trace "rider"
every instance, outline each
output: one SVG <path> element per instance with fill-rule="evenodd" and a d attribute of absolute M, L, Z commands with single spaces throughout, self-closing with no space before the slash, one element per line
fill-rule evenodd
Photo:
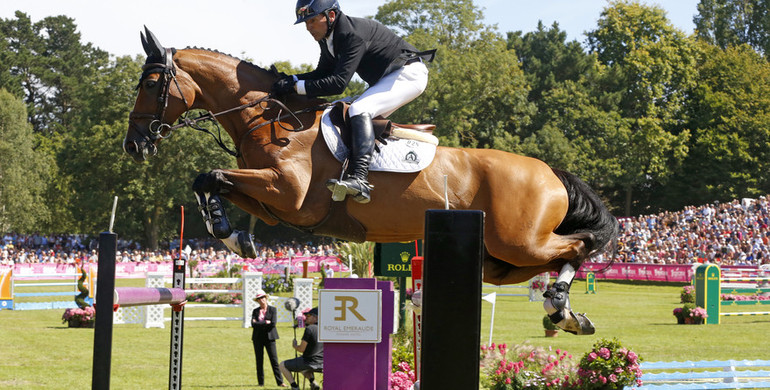
<path fill-rule="evenodd" d="M 420 52 L 379 22 L 368 19 L 347 16 L 341 11 L 337 0 L 297 0 L 295 25 L 304 22 L 308 31 L 319 44 L 321 53 L 317 68 L 311 72 L 284 77 L 274 84 L 272 92 L 277 95 L 292 93 L 311 96 L 341 95 L 356 72 L 370 87 L 350 105 L 349 112 L 352 133 L 351 150 L 347 172 L 342 180 L 332 179 L 327 182 L 327 186 L 333 193 L 337 186 L 343 187 L 345 194 L 353 196 L 358 203 L 367 203 L 371 200 L 370 191 L 373 187 L 368 183 L 368 172 L 374 148 L 374 135 L 372 127 L 372 118 L 379 116 L 387 117 L 397 109 L 419 96 L 427 87 L 428 71 L 423 61 L 430 62 L 436 50 Z"/>

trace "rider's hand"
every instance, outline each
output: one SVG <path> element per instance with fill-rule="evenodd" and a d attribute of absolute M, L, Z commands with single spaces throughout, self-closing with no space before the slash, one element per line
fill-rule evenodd
<path fill-rule="evenodd" d="M 296 82 L 292 76 L 288 76 L 283 78 L 282 78 L 275 82 L 272 87 L 271 91 L 274 95 L 283 96 L 287 95 L 291 93 L 296 93 L 295 86 Z"/>

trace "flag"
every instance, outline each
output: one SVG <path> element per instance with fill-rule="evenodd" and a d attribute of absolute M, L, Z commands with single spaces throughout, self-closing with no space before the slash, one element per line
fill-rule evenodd
<path fill-rule="evenodd" d="M 496 292 L 492 292 L 494 293 L 487 294 L 487 295 L 482 297 L 482 299 L 490 303 L 494 304 L 496 300 Z"/>

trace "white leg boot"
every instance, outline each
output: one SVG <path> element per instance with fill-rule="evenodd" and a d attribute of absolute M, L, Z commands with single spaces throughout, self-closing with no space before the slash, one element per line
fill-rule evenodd
<path fill-rule="evenodd" d="M 572 281 L 576 275 L 576 271 L 573 266 L 568 263 L 563 266 L 556 281 L 550 289 L 544 293 L 545 300 L 543 305 L 545 310 L 553 322 L 560 328 L 570 333 L 581 335 L 589 335 L 595 333 L 595 328 L 592 322 L 584 314 L 580 313 L 575 314 L 571 309 L 569 298 L 569 291 Z"/>

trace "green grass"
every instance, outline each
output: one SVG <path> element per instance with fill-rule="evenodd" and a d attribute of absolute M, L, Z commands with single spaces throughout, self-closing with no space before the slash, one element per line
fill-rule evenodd
<path fill-rule="evenodd" d="M 572 305 L 577 311 L 586 312 L 596 325 L 597 333 L 592 336 L 575 336 L 561 332 L 557 338 L 545 338 L 542 326 L 542 303 L 529 303 L 525 297 L 497 297 L 493 342 L 513 344 L 527 342 L 533 345 L 565 349 L 578 359 L 597 339 L 617 337 L 626 346 L 636 351 L 647 361 L 666 360 L 711 360 L 767 358 L 765 335 L 770 333 L 770 317 L 725 317 L 721 325 L 699 326 L 676 325 L 672 310 L 679 305 L 681 286 L 607 282 L 599 280 L 597 295 L 586 295 L 584 281 L 576 281 L 571 295 Z M 93 340 L 93 329 L 70 329 L 61 323 L 62 310 L 22 311 L 0 311 L 0 389 L 61 389 L 90 387 Z M 222 322 L 189 322 L 185 324 L 182 385 L 187 389 L 255 389 L 257 383 L 250 329 L 241 328 L 238 321 Z M 116 325 L 113 333 L 112 366 L 112 389 L 158 389 L 167 387 L 170 329 L 145 329 L 138 325 Z M 289 323 L 279 323 L 279 360 L 295 357 L 290 345 L 294 332 Z M 218 315 L 240 317 L 240 309 L 195 309 L 194 316 Z M 488 341 L 491 304 L 484 302 L 482 306 L 482 344 Z M 120 286 L 141 286 L 142 280 L 118 280 Z M 265 389 L 275 390 L 274 380 L 268 369 Z M 484 292 L 508 293 L 513 291 L 500 288 L 485 288 Z"/>

